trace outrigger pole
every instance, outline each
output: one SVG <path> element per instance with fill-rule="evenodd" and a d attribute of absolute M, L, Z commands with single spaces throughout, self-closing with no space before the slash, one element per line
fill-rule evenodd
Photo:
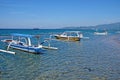
<path fill-rule="evenodd" d="M 7 50 L 0 49 L 0 52 L 10 53 L 11 54 L 16 54 L 14 53 L 16 52 L 8 51 L 11 44 L 10 42 L 7 48 Z"/>
<path fill-rule="evenodd" d="M 10 53 L 11 54 L 15 54 L 15 52 L 5 50 L 1 49 L 0 48 L 0 52 Z"/>

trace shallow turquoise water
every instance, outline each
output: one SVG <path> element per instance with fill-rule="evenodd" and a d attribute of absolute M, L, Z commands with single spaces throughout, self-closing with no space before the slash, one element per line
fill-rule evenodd
<path fill-rule="evenodd" d="M 0 52 L 0 80 L 119 80 L 120 78 L 120 48 L 119 50 L 120 45 L 115 43 L 111 40 L 113 36 L 115 36 L 119 34 L 110 33 L 106 36 L 95 36 L 92 31 L 82 31 L 84 35 L 90 37 L 89 41 L 84 39 L 79 42 L 56 41 L 50 41 L 52 46 L 55 46 L 59 48 L 58 50 L 48 50 L 46 51 L 42 54 L 37 55 L 33 54 L 31 54 L 17 50 L 12 50 L 16 52 L 16 55 L 13 55 L 5 53 Z M 48 38 L 50 34 L 61 33 L 67 30 L 58 29 L 56 30 L 0 30 L 0 35 L 7 35 L 14 32 L 15 33 L 34 34 L 41 34 L 41 42 L 44 38 Z M 2 48 L 5 46 L 1 41 L 0 44 L 0 48 Z M 8 38 L 6 37 L 0 37 L 0 40 L 4 38 Z"/>

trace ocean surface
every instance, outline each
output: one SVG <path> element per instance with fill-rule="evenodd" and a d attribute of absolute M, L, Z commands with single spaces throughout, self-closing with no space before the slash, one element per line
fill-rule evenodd
<path fill-rule="evenodd" d="M 95 32 L 92 30 L 78 30 L 76 31 L 81 31 L 85 37 L 89 37 L 89 39 L 83 39 L 79 42 L 60 41 L 58 40 L 50 40 L 51 46 L 57 47 L 59 49 L 57 50 L 47 50 L 42 54 L 33 54 L 13 49 L 9 50 L 14 51 L 17 53 L 14 55 L 6 53 L 0 52 L 0 80 L 120 80 L 120 34 L 115 31 L 108 31 L 108 35 L 104 36 L 99 36 L 92 34 Z M 29 29 L 0 29 L 0 40 L 11 38 L 7 35 L 9 35 L 12 33 L 30 34 L 33 35 L 40 35 L 40 42 L 43 42 L 45 38 L 50 38 L 48 37 L 52 34 L 59 34 L 65 31 L 69 31 L 71 30 L 63 29 L 41 29 L 37 30 Z M 2 49 L 6 49 L 6 47 L 4 43 L 0 41 L 0 48 Z M 33 39 L 33 43 L 37 42 Z"/>

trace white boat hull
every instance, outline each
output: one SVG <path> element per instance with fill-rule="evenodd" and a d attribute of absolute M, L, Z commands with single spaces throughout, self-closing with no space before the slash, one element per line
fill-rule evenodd
<path fill-rule="evenodd" d="M 102 33 L 98 32 L 93 33 L 96 35 L 107 35 L 107 32 L 100 32 Z"/>
<path fill-rule="evenodd" d="M 27 52 L 33 53 L 37 53 L 38 54 L 44 52 L 42 51 L 46 51 L 42 49 L 42 46 L 41 48 L 37 47 L 28 46 L 24 46 L 13 44 L 11 44 L 10 47 L 16 49 L 21 50 Z"/>

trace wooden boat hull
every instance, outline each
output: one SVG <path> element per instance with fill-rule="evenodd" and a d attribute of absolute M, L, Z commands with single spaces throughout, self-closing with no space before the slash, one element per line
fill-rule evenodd
<path fill-rule="evenodd" d="M 67 37 L 55 36 L 56 39 L 64 40 L 73 41 L 80 41 L 80 38 L 78 37 Z"/>

